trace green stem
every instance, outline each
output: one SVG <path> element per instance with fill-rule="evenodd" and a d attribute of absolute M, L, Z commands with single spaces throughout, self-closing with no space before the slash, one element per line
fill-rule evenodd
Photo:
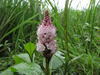
<path fill-rule="evenodd" d="M 30 56 L 31 62 L 33 62 L 33 58 L 31 57 Z"/>
<path fill-rule="evenodd" d="M 46 66 L 45 75 L 49 75 L 49 62 L 47 58 L 46 59 Z"/>

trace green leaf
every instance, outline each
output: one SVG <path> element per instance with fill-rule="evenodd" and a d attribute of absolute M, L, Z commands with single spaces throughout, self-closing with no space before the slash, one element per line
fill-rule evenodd
<path fill-rule="evenodd" d="M 23 62 L 30 63 L 31 61 L 28 54 L 26 53 L 23 53 L 16 55 L 13 57 L 15 61 L 16 64 Z"/>
<path fill-rule="evenodd" d="M 24 48 L 29 54 L 32 59 L 32 57 L 33 53 L 36 47 L 33 43 L 30 42 L 28 43 L 24 46 Z"/>
<path fill-rule="evenodd" d="M 10 67 L 11 71 L 12 72 L 16 72 L 18 70 L 13 67 Z"/>
<path fill-rule="evenodd" d="M 61 56 L 62 53 L 59 51 L 58 50 L 54 56 L 53 54 L 53 58 L 52 56 L 49 66 L 49 68 L 53 69 L 57 69 L 58 68 L 65 63 L 64 62 L 65 57 Z M 45 68 L 45 58 L 43 61 L 43 65 Z"/>
<path fill-rule="evenodd" d="M 43 72 L 39 65 L 35 63 L 29 63 L 31 64 L 27 63 L 29 64 L 25 63 L 22 63 L 12 66 L 13 68 L 17 69 L 17 72 L 22 74 L 29 75 L 44 75 L 42 74 Z M 13 74 L 10 69 L 9 67 L 8 69 L 1 73 L 1 75 L 13 75 Z"/>
<path fill-rule="evenodd" d="M 2 45 L 4 44 L 0 44 L 0 47 L 4 46 Z"/>
<path fill-rule="evenodd" d="M 16 54 L 14 57 L 15 64 L 20 64 L 18 63 L 24 62 L 24 61 L 20 59 Z"/>
<path fill-rule="evenodd" d="M 63 64 L 61 60 L 58 59 L 60 58 L 58 58 L 54 55 L 52 58 L 51 62 L 49 67 L 53 69 L 57 69 L 58 68 Z"/>

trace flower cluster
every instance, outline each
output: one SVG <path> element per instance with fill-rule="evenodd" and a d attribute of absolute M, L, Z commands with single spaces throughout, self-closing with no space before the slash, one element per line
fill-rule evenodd
<path fill-rule="evenodd" d="M 57 51 L 56 40 L 53 39 L 56 37 L 56 33 L 55 35 L 56 31 L 56 26 L 55 28 L 52 24 L 52 22 L 50 18 L 48 10 L 45 11 L 44 20 L 42 22 L 41 26 L 40 24 L 37 30 L 37 34 L 38 38 L 37 36 L 38 40 L 38 43 L 36 44 L 37 48 L 37 52 L 38 51 L 42 52 L 46 50 L 50 50 L 50 53 L 54 53 L 53 54 Z"/>

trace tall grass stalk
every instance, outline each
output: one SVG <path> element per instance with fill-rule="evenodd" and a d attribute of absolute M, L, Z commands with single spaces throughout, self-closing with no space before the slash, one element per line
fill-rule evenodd
<path fill-rule="evenodd" d="M 64 30 L 61 24 L 60 24 L 58 11 L 57 8 L 56 4 L 54 7 L 50 0 L 47 0 L 52 8 L 55 14 L 54 20 L 56 21 L 56 24 L 58 32 L 59 35 L 58 35 L 61 39 L 62 41 L 63 39 L 64 38 L 62 34 L 63 34 Z"/>
<path fill-rule="evenodd" d="M 65 43 L 67 54 L 69 58 L 68 44 L 68 32 L 67 23 L 68 11 L 68 1 L 70 0 L 66 0 L 65 8 L 64 15 L 64 31 Z"/>
<path fill-rule="evenodd" d="M 68 24 L 67 20 L 68 22 L 67 18 L 68 20 L 68 6 L 69 0 L 66 0 L 65 4 L 64 17 L 64 33 L 65 43 L 65 47 L 67 54 L 67 56 L 65 52 L 65 56 L 66 60 L 65 66 L 65 70 L 64 75 L 66 75 L 66 72 L 68 72 L 68 74 L 70 73 L 66 70 L 70 70 L 66 67 L 68 67 L 69 57 L 68 42 L 68 27 L 67 29 L 68 25 L 66 24 Z"/>
<path fill-rule="evenodd" d="M 38 14 L 37 14 L 33 16 L 20 24 L 14 28 L 6 34 L 0 39 L 0 41 L 6 37 L 8 35 L 23 25 L 28 22 L 32 19 L 36 17 Z"/>
<path fill-rule="evenodd" d="M 91 51 L 92 50 L 93 38 L 94 32 L 93 34 L 94 28 L 94 24 L 95 20 L 94 22 L 96 12 L 97 6 L 97 4 L 95 7 L 95 0 L 91 0 L 92 3 L 91 8 L 92 12 L 90 25 L 91 27 L 91 34 L 90 47 Z"/>
<path fill-rule="evenodd" d="M 23 27 L 22 25 L 19 29 L 18 35 L 16 40 L 15 47 L 15 49 L 18 43 L 18 39 L 20 38 L 21 33 L 23 33 L 22 29 L 23 31 Z M 24 16 L 26 12 L 27 11 L 25 11 L 20 19 L 20 21 L 21 19 L 23 23 L 24 21 Z M 19 50 L 18 48 L 17 52 Z"/>

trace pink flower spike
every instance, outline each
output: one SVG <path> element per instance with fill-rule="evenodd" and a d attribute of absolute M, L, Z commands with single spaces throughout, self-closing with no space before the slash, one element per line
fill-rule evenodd
<path fill-rule="evenodd" d="M 53 55 L 56 51 L 57 52 L 56 40 L 53 39 L 56 37 L 56 27 L 52 25 L 52 22 L 50 18 L 48 10 L 46 10 L 44 15 L 44 19 L 40 25 L 39 26 L 37 30 L 37 34 L 38 42 L 36 45 L 37 47 L 37 51 L 39 51 L 43 53 L 43 55 L 46 54 L 47 54 L 47 55 L 51 53 L 51 55 L 53 52 Z M 48 53 L 49 51 L 50 53 Z"/>

